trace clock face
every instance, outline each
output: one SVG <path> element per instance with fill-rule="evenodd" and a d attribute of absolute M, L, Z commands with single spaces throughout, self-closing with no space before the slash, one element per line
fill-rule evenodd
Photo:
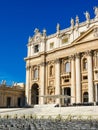
<path fill-rule="evenodd" d="M 36 36 L 36 41 L 40 41 L 40 37 L 38 36 Z"/>

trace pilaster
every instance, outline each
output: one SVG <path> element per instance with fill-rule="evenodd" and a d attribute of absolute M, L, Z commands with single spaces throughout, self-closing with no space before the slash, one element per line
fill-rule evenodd
<path fill-rule="evenodd" d="M 45 95 L 45 62 L 42 62 L 40 65 L 40 94 L 41 96 Z M 40 97 L 40 104 L 44 104 L 44 97 Z"/>
<path fill-rule="evenodd" d="M 81 79 L 80 66 L 80 53 L 76 53 L 75 58 L 76 56 L 76 103 L 81 103 Z"/>
<path fill-rule="evenodd" d="M 94 89 L 93 86 L 93 76 L 92 63 L 92 51 L 87 51 L 86 54 L 87 54 L 88 68 L 88 88 L 89 98 L 89 102 L 93 102 L 94 100 L 94 95 L 93 92 L 94 94 L 93 89 Z"/>
<path fill-rule="evenodd" d="M 25 105 L 31 105 L 29 101 L 29 95 L 30 83 L 30 70 L 31 66 L 26 66 L 26 86 L 25 90 L 26 88 L 25 93 L 26 91 L 25 95 L 26 97 L 25 101 Z"/>
<path fill-rule="evenodd" d="M 55 62 L 55 95 L 60 95 L 60 59 L 56 59 Z M 60 104 L 60 99 L 56 99 L 56 103 L 59 104 Z"/>
<path fill-rule="evenodd" d="M 73 55 L 69 57 L 71 61 L 71 104 L 75 103 L 75 89 L 76 91 L 75 84 L 76 86 L 75 77 L 75 56 Z"/>

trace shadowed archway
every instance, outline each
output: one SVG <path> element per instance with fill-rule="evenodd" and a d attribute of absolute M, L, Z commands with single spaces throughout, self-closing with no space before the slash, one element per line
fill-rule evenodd
<path fill-rule="evenodd" d="M 64 87 L 64 95 L 71 96 L 71 88 L 70 87 L 66 87 L 65 89 Z M 71 102 L 70 98 L 66 99 L 64 101 L 65 104 L 70 104 Z"/>
<path fill-rule="evenodd" d="M 39 97 L 38 99 L 39 92 L 38 91 L 39 87 L 37 83 L 35 83 L 32 85 L 31 92 L 31 104 L 34 104 L 32 105 L 37 104 L 39 103 Z"/>
<path fill-rule="evenodd" d="M 88 102 L 88 92 L 84 92 L 83 97 L 83 102 Z"/>

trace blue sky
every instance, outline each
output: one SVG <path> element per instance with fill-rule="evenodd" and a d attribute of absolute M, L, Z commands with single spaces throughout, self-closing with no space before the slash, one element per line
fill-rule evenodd
<path fill-rule="evenodd" d="M 25 84 L 25 64 L 24 57 L 26 57 L 27 53 L 27 47 L 26 47 L 28 39 L 29 36 L 33 36 L 34 32 L 34 30 L 36 27 L 40 29 L 42 31 L 45 27 L 47 31 L 47 35 L 52 34 L 50 33 L 55 33 L 56 29 L 56 24 L 60 22 L 61 29 L 63 29 L 70 26 L 70 21 L 71 17 L 75 19 L 76 15 L 78 15 L 80 20 L 80 22 L 85 21 L 85 19 L 84 12 L 88 11 L 90 13 L 90 17 L 94 19 L 94 12 L 93 8 L 94 6 L 98 6 L 98 0 L 1 0 L 0 3 L 0 82 L 5 79 L 7 82 L 7 84 L 11 84 L 12 81 L 19 82 L 24 82 Z"/>

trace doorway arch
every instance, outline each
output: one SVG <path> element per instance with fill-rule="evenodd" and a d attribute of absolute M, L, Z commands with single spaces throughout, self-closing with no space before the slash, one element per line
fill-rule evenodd
<path fill-rule="evenodd" d="M 84 92 L 83 95 L 83 102 L 88 102 L 88 92 Z"/>
<path fill-rule="evenodd" d="M 31 92 L 31 104 L 34 104 L 32 105 L 37 104 L 39 103 L 39 99 L 38 94 L 39 96 L 39 90 L 38 92 L 39 87 L 37 83 L 35 83 L 32 85 Z"/>
<path fill-rule="evenodd" d="M 64 87 L 64 95 L 69 96 L 71 96 L 71 88 L 70 87 L 66 87 L 65 89 Z M 65 105 L 66 104 L 70 104 L 71 102 L 70 98 L 68 98 L 64 100 Z"/>

